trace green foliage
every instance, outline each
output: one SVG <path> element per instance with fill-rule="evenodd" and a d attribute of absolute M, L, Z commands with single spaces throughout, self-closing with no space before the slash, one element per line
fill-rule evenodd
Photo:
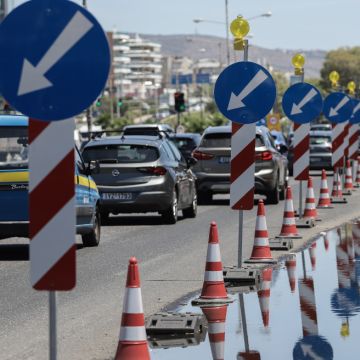
<path fill-rule="evenodd" d="M 287 79 L 283 73 L 279 72 L 274 72 L 273 71 L 272 76 L 275 82 L 277 91 L 275 103 L 273 109 L 275 113 L 279 113 L 282 118 L 284 115 L 282 108 L 282 99 L 285 92 L 289 86 L 289 83 Z"/>
<path fill-rule="evenodd" d="M 347 83 L 353 80 L 359 87 L 360 83 L 360 47 L 355 47 L 351 48 L 342 48 L 328 52 L 326 56 L 325 61 L 321 70 L 321 78 L 320 85 L 325 91 L 329 92 L 331 88 L 331 84 L 328 76 L 331 71 L 336 70 L 340 75 L 340 80 L 339 84 L 346 90 Z"/>
<path fill-rule="evenodd" d="M 130 118 L 126 116 L 119 118 L 114 118 L 111 122 L 111 118 L 109 113 L 103 113 L 95 122 L 96 125 L 101 125 L 103 129 L 111 130 L 116 129 L 120 129 L 126 125 L 128 125 L 133 124 L 133 120 Z"/>

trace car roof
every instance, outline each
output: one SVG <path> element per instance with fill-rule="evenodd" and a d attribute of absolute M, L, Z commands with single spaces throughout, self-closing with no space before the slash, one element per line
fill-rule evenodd
<path fill-rule="evenodd" d="M 157 136 L 148 136 L 142 135 L 136 136 L 132 135 L 130 136 L 124 135 L 122 136 L 112 136 L 101 138 L 96 138 L 90 141 L 85 145 L 83 149 L 90 147 L 108 145 L 116 145 L 120 144 L 135 145 L 143 145 L 160 146 L 164 139 Z"/>
<path fill-rule="evenodd" d="M 0 126 L 28 126 L 28 117 L 23 115 L 20 115 L 0 114 Z"/>
<path fill-rule="evenodd" d="M 173 128 L 170 125 L 166 124 L 136 124 L 132 125 L 128 125 L 124 126 L 123 130 L 134 129 L 158 129 L 162 131 L 165 131 L 174 132 Z"/>
<path fill-rule="evenodd" d="M 169 138 L 200 138 L 201 136 L 201 134 L 197 133 L 178 133 L 174 134 L 171 134 L 171 137 Z"/>
<path fill-rule="evenodd" d="M 224 125 L 226 126 L 222 126 L 208 127 L 209 128 L 205 129 L 204 134 L 215 133 L 231 133 L 232 131 L 232 127 L 228 125 Z M 267 127 L 260 125 L 262 126 L 256 126 L 256 134 L 263 134 L 270 131 L 269 130 Z"/>

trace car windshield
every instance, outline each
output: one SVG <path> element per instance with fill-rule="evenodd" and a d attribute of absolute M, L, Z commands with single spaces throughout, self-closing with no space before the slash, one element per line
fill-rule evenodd
<path fill-rule="evenodd" d="M 5 127 L 0 127 L 0 169 L 11 169 L 28 168 L 28 127 L 21 127 L 7 126 Z"/>
<path fill-rule="evenodd" d="M 203 137 L 201 145 L 202 147 L 221 148 L 229 148 L 231 145 L 231 135 L 230 131 L 225 133 L 211 133 L 207 134 Z"/>
<path fill-rule="evenodd" d="M 159 158 L 159 153 L 157 148 L 143 145 L 132 145 L 122 144 L 120 145 L 116 145 L 90 146 L 85 148 L 82 154 L 85 162 L 88 162 L 92 160 L 97 160 L 104 163 L 134 163 L 153 162 Z"/>
<path fill-rule="evenodd" d="M 310 144 L 313 145 L 320 145 L 328 143 L 331 143 L 331 137 L 324 136 L 320 136 L 318 137 L 310 137 Z"/>

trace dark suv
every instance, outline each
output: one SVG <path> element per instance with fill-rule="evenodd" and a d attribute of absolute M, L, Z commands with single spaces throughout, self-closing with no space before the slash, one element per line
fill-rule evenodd
<path fill-rule="evenodd" d="M 197 177 L 197 186 L 199 202 L 206 202 L 210 200 L 213 193 L 230 193 L 230 167 L 231 145 L 231 126 L 220 126 L 218 127 L 210 127 L 205 130 L 199 146 L 193 151 L 193 155 L 198 161 L 193 170 Z M 256 127 L 255 152 L 256 150 L 255 167 L 255 189 L 256 193 L 266 195 L 268 204 L 277 204 L 280 199 L 284 199 L 286 185 L 288 180 L 287 159 L 276 148 L 274 140 L 269 131 L 265 126 Z"/>
<path fill-rule="evenodd" d="M 98 164 L 97 171 L 93 176 L 99 190 L 101 198 L 100 207 L 102 219 L 107 219 L 110 213 L 116 214 L 121 213 L 132 213 L 159 212 L 166 223 L 176 223 L 178 215 L 178 210 L 182 210 L 184 217 L 195 217 L 197 213 L 197 199 L 195 179 L 190 167 L 195 161 L 186 161 L 176 147 L 167 137 L 159 135 L 155 136 L 134 135 L 128 136 L 124 135 L 95 139 L 86 144 L 83 150 L 83 156 L 86 162 L 95 160 Z"/>

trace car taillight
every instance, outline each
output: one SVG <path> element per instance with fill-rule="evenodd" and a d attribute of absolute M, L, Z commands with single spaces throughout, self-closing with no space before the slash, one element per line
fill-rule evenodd
<path fill-rule="evenodd" d="M 212 154 L 202 152 L 198 150 L 194 150 L 192 153 L 192 157 L 193 157 L 198 160 L 209 160 L 214 158 L 214 155 Z"/>
<path fill-rule="evenodd" d="M 258 160 L 267 161 L 272 160 L 272 153 L 269 151 L 262 151 L 264 152 L 260 152 L 256 154 L 256 160 Z"/>
<path fill-rule="evenodd" d="M 165 175 L 167 171 L 166 168 L 165 168 L 161 166 L 157 166 L 155 167 L 147 167 L 137 168 L 137 170 L 143 173 L 145 173 L 157 176 L 161 176 Z"/>

